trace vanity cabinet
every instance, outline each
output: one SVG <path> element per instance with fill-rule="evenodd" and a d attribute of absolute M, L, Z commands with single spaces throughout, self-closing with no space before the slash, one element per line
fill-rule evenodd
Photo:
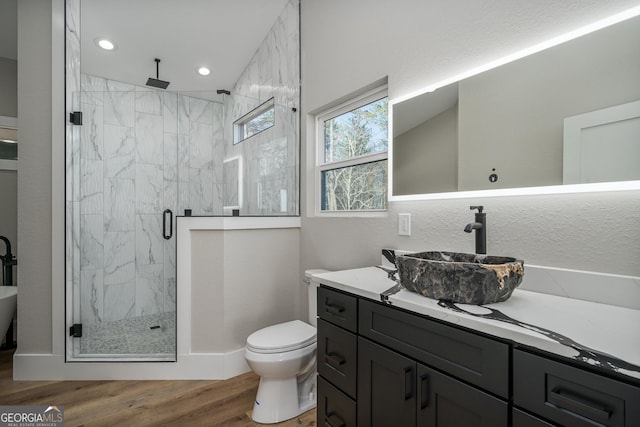
<path fill-rule="evenodd" d="M 362 299 L 359 301 L 358 346 L 358 426 L 386 426 L 391 425 L 414 426 L 474 426 L 499 427 L 508 425 L 509 348 L 507 344 L 499 342 L 441 324 L 423 317 L 381 304 Z M 504 397 L 497 397 L 485 392 L 483 388 Z"/>
<path fill-rule="evenodd" d="M 484 426 L 488 427 L 601 426 L 640 426 L 640 388 L 602 375 L 548 358 L 533 351 L 525 351 L 516 344 L 457 327 L 399 308 L 326 287 L 318 289 L 318 396 L 317 417 L 318 425 L 327 427 L 412 426 Z"/>
<path fill-rule="evenodd" d="M 391 350 L 360 337 L 358 341 L 359 358 L 358 363 L 358 426 L 472 426 L 499 427 L 508 425 L 508 403 Z"/>

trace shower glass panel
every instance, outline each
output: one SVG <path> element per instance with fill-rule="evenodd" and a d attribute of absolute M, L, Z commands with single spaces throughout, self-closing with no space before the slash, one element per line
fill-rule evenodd
<path fill-rule="evenodd" d="M 73 280 L 72 312 L 68 318 L 72 336 L 68 360 L 176 360 L 176 247 L 175 243 L 176 217 L 191 208 L 193 216 L 228 216 L 237 208 L 242 216 L 277 216 L 298 215 L 298 114 L 291 101 L 274 99 L 274 125 L 238 143 L 233 143 L 233 121 L 270 99 L 233 95 L 220 97 L 210 92 L 172 93 L 81 74 L 82 91 L 73 95 L 74 110 L 83 113 L 83 124 L 72 128 L 69 136 L 67 181 L 69 238 L 70 246 L 67 276 Z"/>
<path fill-rule="evenodd" d="M 299 215 L 298 203 L 299 161 L 297 92 L 282 90 L 278 91 L 268 91 L 260 97 L 243 96 L 233 93 L 224 100 L 224 134 L 225 148 L 224 179 L 223 206 L 240 206 L 240 215 L 261 216 L 294 216 Z M 273 125 L 234 144 L 234 126 L 238 126 L 238 120 L 264 105 L 273 99 Z M 226 208 L 224 214 L 230 214 Z"/>
<path fill-rule="evenodd" d="M 176 303 L 175 234 L 175 215 L 178 210 L 178 95 L 116 82 L 92 76 L 82 75 L 82 92 L 74 94 L 74 110 L 83 112 L 83 124 L 72 128 L 69 167 L 67 173 L 67 191 L 71 193 L 71 240 L 73 244 L 71 271 L 67 270 L 73 281 L 71 343 L 68 360 L 143 360 L 176 361 Z"/>

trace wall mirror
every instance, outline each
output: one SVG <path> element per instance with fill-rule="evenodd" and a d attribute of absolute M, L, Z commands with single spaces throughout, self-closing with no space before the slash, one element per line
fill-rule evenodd
<path fill-rule="evenodd" d="M 527 189 L 570 184 L 587 184 L 607 182 L 640 183 L 640 47 L 640 17 L 636 16 L 609 26 L 417 96 L 397 102 L 392 101 L 391 200 L 450 197 L 473 191 L 470 195 L 479 195 L 478 190 L 512 190 L 512 194 L 527 194 Z"/>

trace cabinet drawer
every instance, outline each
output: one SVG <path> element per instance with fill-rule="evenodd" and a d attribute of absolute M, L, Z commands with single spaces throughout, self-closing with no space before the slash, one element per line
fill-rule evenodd
<path fill-rule="evenodd" d="M 356 297 L 332 290 L 321 286 L 318 290 L 318 317 L 355 333 L 357 330 L 357 312 L 358 302 Z"/>
<path fill-rule="evenodd" d="M 554 425 L 546 422 L 538 418 L 528 414 L 516 408 L 514 408 L 512 412 L 513 427 L 554 427 Z"/>
<path fill-rule="evenodd" d="M 318 321 L 317 354 L 317 367 L 318 373 L 353 398 L 356 399 L 357 351 L 357 339 L 356 335 L 320 319 Z"/>
<path fill-rule="evenodd" d="M 640 387 L 636 387 L 584 370 L 557 362 L 519 350 L 514 350 L 513 381 L 513 393 L 514 405 L 528 410 L 552 421 L 563 425 L 580 426 L 602 425 L 607 426 L 640 426 Z"/>
<path fill-rule="evenodd" d="M 406 313 L 388 306 L 367 301 L 361 299 L 359 307 L 359 334 L 403 353 L 423 363 L 444 371 L 460 379 L 508 399 L 509 373 L 509 346 L 503 343 L 432 321 L 426 318 Z"/>
<path fill-rule="evenodd" d="M 317 382 L 318 397 L 317 406 L 317 425 L 329 427 L 356 427 L 356 402 L 321 377 L 318 377 Z"/>

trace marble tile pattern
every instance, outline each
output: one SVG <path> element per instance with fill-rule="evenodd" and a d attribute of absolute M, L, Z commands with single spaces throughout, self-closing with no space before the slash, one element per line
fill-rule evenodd
<path fill-rule="evenodd" d="M 240 210 L 241 215 L 298 215 L 299 150 L 298 137 L 300 91 L 299 6 L 299 0 L 292 0 L 286 6 L 259 49 L 254 56 L 225 101 L 225 158 L 241 157 L 243 164 L 243 177 L 242 182 L 243 204 Z M 275 104 L 275 126 L 233 145 L 233 122 L 272 98 Z M 224 195 L 227 200 L 233 200 L 233 196 Z"/>
<path fill-rule="evenodd" d="M 68 158 L 78 172 L 67 175 L 69 180 L 77 176 L 79 185 L 73 188 L 68 208 L 72 225 L 68 238 L 75 250 L 74 256 L 68 257 L 68 270 L 77 283 L 83 322 L 112 321 L 175 309 L 175 239 L 162 239 L 162 211 L 169 208 L 177 216 L 186 207 L 193 209 L 195 215 L 223 215 L 222 203 L 224 146 L 222 142 L 223 106 L 219 103 L 112 81 L 100 77 L 82 74 L 79 100 L 84 118 L 84 125 L 71 130 L 78 147 Z M 75 261 L 79 268 L 72 269 Z"/>
<path fill-rule="evenodd" d="M 76 319 L 84 323 L 111 322 L 175 310 L 175 239 L 162 239 L 162 212 L 168 208 L 177 214 L 181 206 L 178 194 L 181 181 L 189 188 L 195 186 L 190 182 L 188 156 L 190 147 L 179 147 L 179 141 L 186 145 L 191 141 L 191 129 L 198 129 L 187 113 L 182 125 L 187 132 L 179 137 L 180 132 L 178 95 L 113 81 L 95 76 L 80 74 L 80 94 L 77 98 L 83 114 L 83 125 L 70 129 L 72 143 L 67 158 L 69 198 L 67 205 L 68 224 L 67 276 L 73 281 Z M 209 161 L 197 166 L 209 173 L 205 184 L 198 182 L 198 188 L 204 185 L 212 187 L 213 133 L 210 128 L 214 122 L 212 102 L 183 97 L 183 102 L 190 106 L 182 110 L 188 113 L 192 107 L 199 124 L 210 127 L 193 139 L 204 146 L 209 143 L 210 148 L 197 146 L 194 150 L 209 150 Z M 206 197 L 197 194 L 198 199 L 205 198 L 212 213 L 212 190 Z M 187 158 L 178 160 L 178 153 L 186 154 Z M 78 184 L 69 183 L 77 177 Z M 180 176 L 180 167 L 186 175 Z"/>
<path fill-rule="evenodd" d="M 176 311 L 175 239 L 162 239 L 162 212 L 169 208 L 178 216 L 188 207 L 196 215 L 224 215 L 224 203 L 239 203 L 242 215 L 298 215 L 299 147 L 298 140 L 300 83 L 299 48 L 299 0 L 290 1 L 255 55 L 223 103 L 148 88 L 80 73 L 80 0 L 66 0 L 66 64 L 66 112 L 83 111 L 84 126 L 66 125 L 66 264 L 67 289 L 73 289 L 74 317 L 85 324 L 98 324 Z M 233 144 L 233 121 L 272 97 L 276 105 L 276 126 L 239 144 Z M 224 176 L 224 160 L 239 156 L 242 173 L 240 190 Z"/>

